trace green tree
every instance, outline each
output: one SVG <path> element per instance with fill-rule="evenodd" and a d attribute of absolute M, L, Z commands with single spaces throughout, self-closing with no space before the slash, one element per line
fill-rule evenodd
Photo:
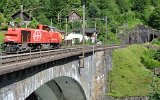
<path fill-rule="evenodd" d="M 160 7 L 159 7 L 157 8 L 156 8 L 149 18 L 148 23 L 148 25 L 156 29 L 160 29 L 160 15 L 159 17 L 160 13 Z"/>
<path fill-rule="evenodd" d="M 121 13 L 124 13 L 130 11 L 132 5 L 130 1 L 131 0 L 116 0 L 116 3 L 119 7 Z"/>
<path fill-rule="evenodd" d="M 144 8 L 149 6 L 147 5 L 150 5 L 151 1 L 152 0 L 132 0 L 133 5 L 132 6 L 132 10 L 134 10 L 138 12 L 143 12 Z"/>
<path fill-rule="evenodd" d="M 142 20 L 147 20 L 148 19 L 148 15 L 147 12 L 146 14 L 147 10 L 151 10 L 149 9 L 151 4 L 151 0 L 132 0 L 132 11 L 135 11 L 135 13 L 137 17 L 138 18 Z M 150 14 L 150 13 L 149 12 L 149 14 Z"/>
<path fill-rule="evenodd" d="M 99 17 L 99 13 L 100 11 L 98 7 L 97 7 L 95 3 L 93 3 L 93 2 L 89 4 L 88 12 L 88 16 L 91 18 L 98 18 Z"/>
<path fill-rule="evenodd" d="M 7 18 L 9 18 L 10 17 L 20 9 L 20 2 L 21 4 L 20 0 L 4 0 L 3 3 L 2 9 L 4 10 L 1 12 L 5 14 L 3 15 Z"/>
<path fill-rule="evenodd" d="M 46 17 L 43 12 L 42 14 L 40 14 L 37 18 L 38 22 L 42 24 L 49 25 L 50 23 L 50 22 Z"/>
<path fill-rule="evenodd" d="M 4 18 L 4 16 L 1 12 L 0 15 L 0 24 L 6 22 L 6 18 Z"/>
<path fill-rule="evenodd" d="M 33 19 L 30 23 L 28 27 L 33 28 L 37 28 L 37 26 L 39 23 L 34 17 Z"/>
<path fill-rule="evenodd" d="M 54 23 L 58 22 L 57 21 L 57 15 L 59 12 L 60 11 L 65 8 L 66 4 L 65 1 L 61 0 L 50 0 L 50 7 L 47 14 L 49 16 L 47 17 L 51 19 L 52 18 Z"/>
<path fill-rule="evenodd" d="M 159 7 L 160 5 L 160 0 L 151 0 L 151 4 L 155 7 Z"/>
<path fill-rule="evenodd" d="M 0 14 L 0 29 L 6 30 L 7 29 L 7 25 L 6 21 L 7 21 L 5 17 L 4 19 L 4 15 L 1 13 Z"/>

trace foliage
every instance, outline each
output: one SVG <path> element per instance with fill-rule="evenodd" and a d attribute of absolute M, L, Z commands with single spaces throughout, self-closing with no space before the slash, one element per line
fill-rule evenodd
<path fill-rule="evenodd" d="M 144 53 L 142 57 L 141 55 L 141 61 L 144 65 L 146 68 L 151 69 L 160 67 L 160 62 L 157 60 L 160 59 L 160 53 L 158 49 L 157 51 L 151 50 L 153 51 L 145 52 Z"/>
<path fill-rule="evenodd" d="M 154 58 L 150 58 L 146 56 L 142 56 L 141 58 L 141 62 L 145 65 L 146 68 L 151 69 L 160 67 L 160 62 L 157 62 L 159 61 L 152 59 Z"/>
<path fill-rule="evenodd" d="M 148 23 L 150 26 L 156 29 L 160 29 L 160 15 L 159 17 L 160 13 L 160 7 L 159 7 L 157 8 L 156 8 L 149 18 Z"/>
<path fill-rule="evenodd" d="M 100 19 L 96 19 L 97 24 L 97 28 L 100 30 L 99 39 L 105 41 L 105 19 L 107 15 L 108 21 L 108 26 L 110 29 L 123 27 L 126 23 L 129 27 L 127 28 L 136 26 L 138 24 L 145 24 L 157 29 L 160 29 L 160 16 L 159 18 L 160 12 L 160 0 L 1 0 L 0 5 L 0 16 L 1 17 L 0 20 L 2 20 L 7 23 L 11 21 L 12 21 L 11 16 L 20 10 L 20 5 L 22 4 L 26 13 L 31 15 L 34 18 L 40 23 L 50 25 L 50 21 L 52 18 L 53 24 L 53 25 L 59 27 L 59 28 L 64 30 L 65 28 L 65 22 L 64 18 L 66 18 L 72 10 L 74 10 L 80 14 L 81 18 L 83 14 L 82 7 L 83 2 L 85 2 L 86 6 L 86 20 L 87 26 L 85 27 L 93 27 L 94 25 L 95 20 L 92 19 L 94 18 L 98 18 Z M 73 23 L 69 23 L 68 27 L 68 31 L 70 31 L 74 28 L 81 27 L 83 23 Z M 62 25 L 59 24 L 58 19 L 58 14 L 62 15 L 61 16 Z"/>
<path fill-rule="evenodd" d="M 116 0 L 116 2 L 119 8 L 121 13 L 124 13 L 130 11 L 132 5 L 130 1 L 129 3 L 129 0 Z"/>
<path fill-rule="evenodd" d="M 132 6 L 132 10 L 138 11 L 139 12 L 143 12 L 144 9 L 148 6 L 149 6 L 149 5 L 151 1 L 149 0 L 132 0 L 133 4 Z"/>
<path fill-rule="evenodd" d="M 146 22 L 150 19 L 149 18 L 153 12 L 154 11 L 154 7 L 152 6 L 147 6 L 149 7 L 145 7 L 143 11 L 142 18 L 145 23 L 148 23 Z"/>
<path fill-rule="evenodd" d="M 37 20 L 34 18 L 33 19 L 30 23 L 28 27 L 33 28 L 37 28 L 38 23 L 39 24 Z"/>
<path fill-rule="evenodd" d="M 2 13 L 0 13 L 0 30 L 3 30 L 7 28 L 6 21 L 6 19 Z"/>
<path fill-rule="evenodd" d="M 0 52 L 1 50 L 1 45 L 3 42 L 4 37 L 4 33 L 0 32 Z"/>
<path fill-rule="evenodd" d="M 1 12 L 0 14 L 0 23 L 2 23 L 6 22 L 6 18 L 4 18 L 4 16 Z"/>
<path fill-rule="evenodd" d="M 160 50 L 152 50 L 151 52 L 151 50 L 148 52 L 144 52 L 143 56 L 141 56 L 141 61 L 144 65 L 146 68 L 151 69 L 160 67 L 160 61 L 159 63 L 160 59 Z"/>
<path fill-rule="evenodd" d="M 91 18 L 98 18 L 100 14 L 98 13 L 100 12 L 98 7 L 97 7 L 95 3 L 93 3 L 93 2 L 89 4 L 88 12 L 88 16 Z"/>
<path fill-rule="evenodd" d="M 153 56 L 153 59 L 158 60 L 160 63 L 160 49 L 156 51 Z"/>
<path fill-rule="evenodd" d="M 149 100 L 160 100 L 160 87 L 159 89 L 160 85 L 160 78 L 156 77 L 153 77 L 152 80 L 152 85 L 151 83 L 152 91 L 149 93 L 148 98 L 149 96 Z"/>
<path fill-rule="evenodd" d="M 160 0 L 151 0 L 151 2 L 152 6 L 157 7 L 159 7 L 160 6 L 159 3 L 160 5 Z"/>
<path fill-rule="evenodd" d="M 1 31 L 0 34 L 0 45 L 3 41 L 4 35 Z"/>
<path fill-rule="evenodd" d="M 160 45 L 160 38 L 155 38 L 157 39 L 153 39 L 151 43 L 154 44 Z"/>
<path fill-rule="evenodd" d="M 148 49 L 142 46 L 134 45 L 126 48 L 115 50 L 113 53 L 113 68 L 109 75 L 109 83 L 110 91 L 108 95 L 110 95 L 116 97 L 136 96 L 145 96 L 149 93 L 150 89 L 151 77 L 151 72 L 145 68 L 141 62 L 140 58 L 143 54 L 143 52 L 148 51 Z"/>
<path fill-rule="evenodd" d="M 46 17 L 44 13 L 40 14 L 37 18 L 38 22 L 45 25 L 50 25 L 50 22 Z"/>
<path fill-rule="evenodd" d="M 107 40 L 108 38 L 107 43 L 110 44 L 120 44 L 120 40 L 117 38 L 117 34 L 110 32 L 109 32 L 107 36 Z"/>

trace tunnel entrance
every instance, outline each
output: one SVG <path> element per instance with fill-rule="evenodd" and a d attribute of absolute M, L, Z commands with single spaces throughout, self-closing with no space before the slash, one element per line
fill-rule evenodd
<path fill-rule="evenodd" d="M 27 96 L 26 100 L 87 100 L 84 92 L 81 86 L 80 85 L 75 79 L 68 77 L 62 76 L 64 77 L 59 77 L 52 80 L 41 86 L 28 97 Z"/>
<path fill-rule="evenodd" d="M 25 99 L 27 100 L 38 100 L 38 99 L 35 93 L 33 92 L 30 96 Z"/>
<path fill-rule="evenodd" d="M 150 34 L 149 38 L 149 42 L 150 42 L 155 38 L 157 38 L 157 35 L 153 34 Z"/>

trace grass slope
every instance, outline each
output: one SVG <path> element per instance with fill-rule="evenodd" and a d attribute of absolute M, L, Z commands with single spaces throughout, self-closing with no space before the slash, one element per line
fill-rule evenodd
<path fill-rule="evenodd" d="M 2 51 L 1 48 L 1 42 L 2 44 L 4 37 L 4 35 L 1 31 L 0 34 L 0 53 Z"/>
<path fill-rule="evenodd" d="M 4 36 L 4 35 L 1 31 L 0 33 L 0 45 L 2 43 Z"/>
<path fill-rule="evenodd" d="M 150 90 L 151 76 L 151 72 L 145 68 L 143 64 L 141 62 L 140 58 L 143 54 L 144 50 L 146 52 L 150 52 L 145 47 L 136 45 L 132 45 L 134 46 L 129 46 L 129 47 L 116 50 L 113 53 L 113 68 L 109 76 L 110 91 L 111 92 L 107 94 L 110 95 L 114 97 L 118 97 L 135 96 L 144 96 L 148 94 Z"/>

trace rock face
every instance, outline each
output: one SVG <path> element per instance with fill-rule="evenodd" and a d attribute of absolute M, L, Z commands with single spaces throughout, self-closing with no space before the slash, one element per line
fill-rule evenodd
<path fill-rule="evenodd" d="M 142 25 L 140 25 L 132 29 L 127 30 L 123 31 L 125 30 L 121 31 L 123 30 L 120 31 L 118 36 L 120 40 L 121 40 L 123 44 L 127 44 L 142 43 L 149 42 L 153 40 L 155 38 L 160 37 L 160 32 L 158 30 L 154 30 L 151 28 L 146 27 Z"/>
<path fill-rule="evenodd" d="M 91 75 L 92 79 L 91 84 L 92 82 L 92 86 L 90 87 L 93 87 L 91 91 L 92 91 L 91 94 L 92 92 L 92 96 L 91 100 L 102 100 L 101 97 L 107 93 L 105 92 L 109 90 L 106 87 L 107 83 L 107 79 L 108 73 L 111 68 L 112 64 L 111 53 L 113 51 L 109 50 L 105 52 L 99 52 L 95 53 L 95 57 L 97 57 L 93 60 L 95 60 L 94 64 L 94 68 Z"/>

